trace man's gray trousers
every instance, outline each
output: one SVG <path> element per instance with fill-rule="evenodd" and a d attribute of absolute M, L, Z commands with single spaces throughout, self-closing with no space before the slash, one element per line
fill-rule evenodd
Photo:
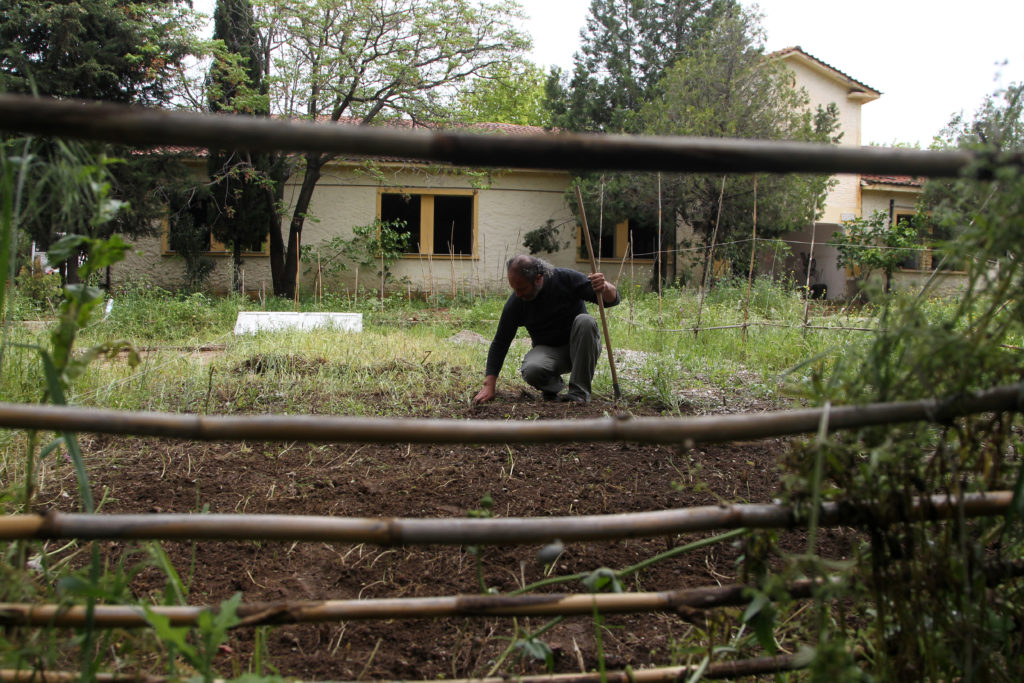
<path fill-rule="evenodd" d="M 574 319 L 568 344 L 561 346 L 535 346 L 524 356 L 520 373 L 527 383 L 546 394 L 558 394 L 565 386 L 562 375 L 569 372 L 568 397 L 590 401 L 592 381 L 600 354 L 601 340 L 597 321 L 590 314 L 580 314 Z"/>

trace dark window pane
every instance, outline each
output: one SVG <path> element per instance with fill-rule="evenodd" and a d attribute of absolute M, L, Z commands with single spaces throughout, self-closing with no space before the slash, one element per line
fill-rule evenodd
<path fill-rule="evenodd" d="M 658 233 L 657 224 L 631 220 L 629 226 L 628 239 L 632 241 L 632 257 L 639 259 L 656 259 L 658 248 Z"/>
<path fill-rule="evenodd" d="M 615 244 L 614 231 L 609 230 L 608 233 L 602 236 L 595 230 L 591 228 L 591 241 L 594 252 L 595 258 L 606 259 L 615 259 Z M 581 232 L 581 242 L 579 255 L 581 259 L 589 260 L 589 254 L 585 238 L 583 238 Z"/>
<path fill-rule="evenodd" d="M 473 196 L 454 196 L 442 195 L 434 197 L 434 253 L 440 255 L 448 254 L 465 255 L 471 255 L 473 251 L 473 227 L 472 223 L 473 207 Z"/>
<path fill-rule="evenodd" d="M 397 232 L 409 234 L 408 253 L 418 253 L 420 249 L 420 213 L 421 199 L 419 195 L 411 195 L 399 193 L 383 193 L 381 197 L 381 213 L 380 218 L 382 222 L 392 223 L 396 222 L 401 225 L 391 225 Z"/>
<path fill-rule="evenodd" d="M 192 196 L 189 201 L 174 204 L 170 207 L 168 241 L 168 246 L 171 251 L 194 252 L 210 251 L 211 245 L 211 232 L 207 218 L 210 202 L 209 198 L 201 199 Z"/>

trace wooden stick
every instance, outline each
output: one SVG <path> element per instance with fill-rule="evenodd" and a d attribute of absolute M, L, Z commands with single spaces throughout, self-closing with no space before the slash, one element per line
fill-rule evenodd
<path fill-rule="evenodd" d="M 645 136 L 597 134 L 542 134 L 527 136 L 489 135 L 435 131 L 292 121 L 267 117 L 226 116 L 74 100 L 0 94 L 0 129 L 52 136 L 65 136 L 162 148 L 179 145 L 228 149 L 246 148 L 273 151 L 314 151 L 441 161 L 467 166 L 544 169 L 605 169 L 679 172 L 727 173 L 855 173 L 941 177 L 956 177 L 986 156 L 965 150 L 940 151 L 836 146 L 804 142 L 670 136 Z M 1024 167 L 1024 153 L 1016 151 L 1000 154 L 1000 162 Z M 992 170 L 979 169 L 975 173 L 992 177 Z"/>
<path fill-rule="evenodd" d="M 562 443 L 575 441 L 677 444 L 717 443 L 817 432 L 823 410 L 814 408 L 748 414 L 673 418 L 607 416 L 599 418 L 534 421 L 528 420 L 473 420 L 293 415 L 226 416 L 106 410 L 82 407 L 0 403 L 0 427 L 163 437 L 208 441 L 294 441 L 330 443 Z M 942 422 L 961 415 L 992 411 L 1019 411 L 1022 385 L 1014 384 L 956 397 L 832 407 L 829 420 L 831 430 L 916 421 Z"/>
<path fill-rule="evenodd" d="M 596 297 L 600 314 L 601 321 L 612 378 L 615 403 L 621 398 L 621 392 L 619 387 L 610 338 L 604 307 L 603 292 Z M 575 188 L 582 225 L 583 232 L 585 239 L 592 270 L 594 273 L 598 272 L 585 212 L 581 191 L 577 183 Z"/>
<path fill-rule="evenodd" d="M 550 674 L 517 676 L 513 679 L 519 683 L 672 683 L 689 677 L 700 668 L 699 664 L 647 669 L 571 674 Z M 809 663 L 808 658 L 801 655 L 788 654 L 714 663 L 703 669 L 702 679 L 724 679 L 763 675 L 805 668 Z M 0 680 L 4 683 L 77 683 L 81 678 L 80 672 L 58 671 L 36 671 L 32 669 L 16 670 L 5 669 L 0 671 Z M 162 677 L 127 674 L 95 674 L 95 679 L 101 683 L 167 683 L 170 679 Z M 501 677 L 452 679 L 447 683 L 508 683 L 509 678 Z M 423 681 L 408 681 L 405 683 L 436 683 L 437 678 Z M 379 683 L 389 683 L 384 679 Z"/>
<path fill-rule="evenodd" d="M 0 517 L 0 540 L 39 539 L 114 539 L 314 541 L 354 543 L 366 542 L 384 545 L 496 545 L 546 543 L 556 539 L 569 542 L 653 537 L 712 530 L 747 528 L 796 528 L 802 525 L 792 507 L 774 504 L 735 504 L 607 515 L 546 517 L 462 519 L 397 518 L 379 519 L 262 514 L 123 514 L 51 513 Z M 953 497 L 942 493 L 913 500 L 908 511 L 883 505 L 852 505 L 830 502 L 821 504 L 818 524 L 832 526 L 949 519 L 961 514 L 970 517 L 1005 514 L 1013 496 L 1013 491 L 994 491 Z"/>
<path fill-rule="evenodd" d="M 263 602 L 239 604 L 236 613 L 245 627 L 270 624 L 331 622 L 352 620 L 433 618 L 452 617 L 591 615 L 595 609 L 602 614 L 642 613 L 748 605 L 751 600 L 748 585 L 733 584 L 672 590 L 610 594 L 536 594 L 512 596 L 463 595 L 435 597 Z M 85 606 L 60 604 L 0 603 L 0 624 L 5 626 L 84 627 L 88 618 Z M 93 623 L 100 628 L 136 628 L 149 626 L 145 612 L 140 605 L 95 605 Z M 152 613 L 167 616 L 172 626 L 196 626 L 202 612 L 216 612 L 216 606 L 189 605 L 181 606 L 154 606 L 148 607 Z M 794 598 L 809 598 L 815 582 L 806 579 L 793 582 L 785 587 L 787 594 Z"/>

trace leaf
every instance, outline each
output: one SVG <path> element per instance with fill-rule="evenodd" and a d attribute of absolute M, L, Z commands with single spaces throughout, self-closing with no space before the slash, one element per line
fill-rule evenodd
<path fill-rule="evenodd" d="M 533 637 L 517 640 L 515 644 L 516 648 L 521 650 L 526 655 L 538 661 L 544 661 L 548 670 L 552 671 L 554 667 L 554 654 L 550 647 L 543 641 Z"/>
<path fill-rule="evenodd" d="M 748 606 L 741 619 L 745 622 L 748 622 L 762 611 L 765 606 L 770 605 L 770 599 L 763 593 L 758 593 Z"/>
<path fill-rule="evenodd" d="M 187 590 L 177 571 L 159 542 L 146 543 L 146 549 L 156 566 L 167 576 L 167 585 L 165 589 L 164 605 L 182 605 L 187 604 Z"/>
<path fill-rule="evenodd" d="M 188 627 L 175 627 L 171 625 L 169 616 L 153 612 L 147 604 L 143 609 L 147 621 L 154 629 L 158 637 L 167 643 L 180 654 L 193 666 L 198 668 L 201 663 L 196 648 L 186 640 L 189 631 Z"/>
<path fill-rule="evenodd" d="M 592 572 L 582 579 L 583 584 L 593 593 L 605 592 L 622 593 L 623 589 L 621 584 L 615 571 L 605 567 L 602 567 Z"/>

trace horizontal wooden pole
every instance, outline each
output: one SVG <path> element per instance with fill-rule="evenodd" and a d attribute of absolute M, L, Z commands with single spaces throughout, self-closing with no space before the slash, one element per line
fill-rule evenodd
<path fill-rule="evenodd" d="M 938 151 L 834 146 L 822 144 L 741 139 L 551 133 L 527 136 L 493 135 L 306 122 L 259 117 L 160 110 L 105 103 L 37 98 L 21 95 L 0 95 L 0 130 L 55 136 L 62 136 L 160 148 L 183 146 L 223 149 L 310 151 L 357 156 L 383 156 L 477 167 L 632 170 L 677 172 L 862 173 L 954 178 L 978 160 L 977 154 L 963 150 Z M 998 161 L 1024 166 L 1024 154 L 1016 152 L 1003 154 Z"/>
<path fill-rule="evenodd" d="M 517 683 L 676 683 L 697 670 L 699 665 L 680 666 L 597 673 L 531 675 L 514 677 Z M 704 679 L 726 679 L 769 674 L 805 668 L 809 663 L 809 657 L 798 655 L 782 655 L 713 663 L 707 666 L 703 674 Z M 82 678 L 79 672 L 0 669 L 0 680 L 4 683 L 76 683 Z M 170 679 L 163 677 L 141 675 L 100 673 L 95 676 L 98 683 L 167 683 Z M 509 683 L 509 678 L 493 677 L 492 678 L 450 679 L 446 683 Z M 405 681 L 402 683 L 437 683 L 437 680 Z M 214 683 L 225 683 L 224 679 L 214 679 Z M 295 683 L 303 683 L 295 679 L 288 679 Z M 379 679 L 379 683 L 387 683 Z"/>
<path fill-rule="evenodd" d="M 790 506 L 771 504 L 744 504 L 604 515 L 513 518 L 451 518 L 447 519 L 395 518 L 378 519 L 279 515 L 213 514 L 95 514 L 50 512 L 45 515 L 14 515 L 0 518 L 0 540 L 34 539 L 209 540 L 311 541 L 358 543 L 366 542 L 384 545 L 460 545 L 544 543 L 559 539 L 565 542 L 654 537 L 720 529 L 748 528 L 790 528 L 802 525 Z M 890 509 L 884 506 L 856 506 L 831 502 L 822 504 L 818 523 L 826 526 L 889 523 L 904 520 L 945 520 L 960 512 L 969 517 L 1004 514 L 1012 498 L 1012 491 L 967 494 L 961 500 L 942 495 L 917 499 L 909 510 Z"/>
<path fill-rule="evenodd" d="M 627 414 L 593 419 L 538 420 L 471 420 L 403 418 L 374 418 L 296 415 L 212 416 L 208 415 L 118 411 L 79 407 L 0 403 L 0 427 L 165 437 L 207 441 L 278 441 L 392 443 L 485 443 L 626 442 L 688 445 L 745 440 L 818 432 L 826 412 L 820 408 L 733 415 L 673 418 L 667 417 L 634 417 Z M 944 421 L 957 416 L 988 411 L 1019 410 L 1022 389 L 1020 383 L 942 400 L 933 399 L 832 407 L 827 414 L 828 431 L 883 424 L 917 421 Z"/>
<path fill-rule="evenodd" d="M 749 604 L 749 598 L 744 596 L 745 585 L 730 585 L 652 592 L 587 594 L 535 594 L 511 596 L 466 595 L 462 596 L 352 600 L 298 601 L 241 604 L 237 611 L 242 627 L 275 624 L 332 622 L 353 620 L 457 617 L 591 615 L 595 609 L 604 614 L 705 609 Z M 0 625 L 15 626 L 81 627 L 87 624 L 86 606 L 78 605 L 0 603 Z M 101 628 L 136 628 L 149 626 L 143 607 L 130 605 L 95 605 L 92 623 Z M 167 617 L 173 626 L 197 626 L 200 614 L 215 608 L 207 606 L 151 606 L 150 611 Z M 793 583 L 787 589 L 792 598 L 809 597 L 813 583 L 806 580 Z"/>

